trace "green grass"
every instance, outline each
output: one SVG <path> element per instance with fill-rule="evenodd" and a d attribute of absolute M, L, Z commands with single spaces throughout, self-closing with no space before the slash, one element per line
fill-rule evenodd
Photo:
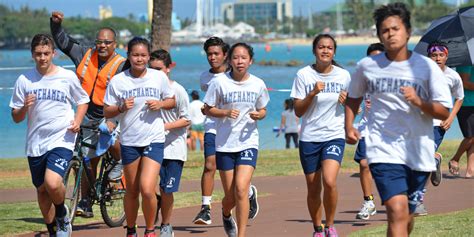
<path fill-rule="evenodd" d="M 410 236 L 415 237 L 442 237 L 446 236 L 467 237 L 471 237 L 474 232 L 474 212 L 474 208 L 445 214 L 429 215 L 424 217 L 419 217 L 415 218 L 415 226 L 413 231 Z M 361 230 L 350 234 L 349 237 L 367 237 L 386 236 L 386 225 L 381 225 L 376 227 Z"/>

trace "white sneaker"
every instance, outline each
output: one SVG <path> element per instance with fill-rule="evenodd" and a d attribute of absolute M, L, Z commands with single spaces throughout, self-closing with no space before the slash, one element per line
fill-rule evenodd
<path fill-rule="evenodd" d="M 368 220 L 370 217 L 371 216 L 376 214 L 377 213 L 375 205 L 372 199 L 368 201 L 364 201 L 364 202 L 359 212 L 356 216 L 356 219 Z"/>

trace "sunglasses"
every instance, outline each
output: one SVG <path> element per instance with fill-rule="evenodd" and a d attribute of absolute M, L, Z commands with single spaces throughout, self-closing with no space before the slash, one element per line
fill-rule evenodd
<path fill-rule="evenodd" d="M 109 45 L 113 43 L 115 41 L 107 40 L 100 40 L 96 39 L 95 42 L 95 44 L 100 45 L 103 43 L 106 45 Z"/>

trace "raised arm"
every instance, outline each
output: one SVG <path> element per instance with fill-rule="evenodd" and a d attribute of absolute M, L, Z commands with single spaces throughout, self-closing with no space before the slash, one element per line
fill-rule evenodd
<path fill-rule="evenodd" d="M 51 15 L 50 22 L 50 27 L 51 33 L 57 47 L 72 60 L 76 67 L 79 65 L 82 59 L 87 51 L 90 47 L 83 46 L 77 41 L 68 34 L 65 31 L 62 27 L 62 22 L 64 18 L 64 13 L 57 11 L 53 11 Z"/>

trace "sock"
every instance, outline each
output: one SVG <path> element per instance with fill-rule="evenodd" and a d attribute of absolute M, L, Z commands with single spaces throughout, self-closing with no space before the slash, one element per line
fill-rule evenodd
<path fill-rule="evenodd" d="M 249 199 L 254 193 L 254 192 L 252 188 L 249 188 L 248 197 Z"/>
<path fill-rule="evenodd" d="M 148 230 L 149 229 L 145 229 L 145 234 L 152 233 L 155 231 L 154 229 Z"/>
<path fill-rule="evenodd" d="M 320 233 L 324 231 L 324 225 L 314 226 L 313 224 L 314 231 Z"/>
<path fill-rule="evenodd" d="M 364 200 L 367 201 L 371 201 L 372 200 L 373 202 L 374 198 L 373 195 L 368 195 L 370 196 L 364 196 Z"/>
<path fill-rule="evenodd" d="M 129 228 L 131 227 L 126 226 L 127 231 L 127 235 L 131 234 L 135 234 L 136 232 L 136 226 Z"/>
<path fill-rule="evenodd" d="M 53 222 L 49 224 L 46 224 L 46 225 L 49 235 L 55 235 L 56 233 L 56 225 L 57 225 L 55 220 L 53 220 Z"/>
<path fill-rule="evenodd" d="M 66 210 L 64 206 L 64 202 L 63 202 L 59 204 L 58 205 L 54 204 L 55 208 L 55 217 L 57 218 L 61 218 L 65 217 L 66 213 Z"/>
<path fill-rule="evenodd" d="M 202 196 L 202 205 L 206 205 L 210 206 L 211 205 L 212 197 L 213 196 Z"/>

